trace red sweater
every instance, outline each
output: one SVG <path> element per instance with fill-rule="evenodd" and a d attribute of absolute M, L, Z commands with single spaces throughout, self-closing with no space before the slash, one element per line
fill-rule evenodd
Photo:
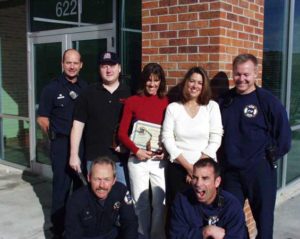
<path fill-rule="evenodd" d="M 165 110 L 168 104 L 168 100 L 167 97 L 161 98 L 157 96 L 142 96 L 137 95 L 129 97 L 125 101 L 125 103 L 122 117 L 119 128 L 118 135 L 119 139 L 123 145 L 135 154 L 136 154 L 139 149 L 131 140 L 129 137 L 130 132 L 128 132 L 132 121 L 134 122 L 140 120 L 148 122 L 162 125 L 164 117 Z"/>

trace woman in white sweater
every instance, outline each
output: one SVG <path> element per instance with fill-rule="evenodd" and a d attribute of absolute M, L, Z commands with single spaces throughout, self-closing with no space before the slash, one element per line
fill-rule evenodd
<path fill-rule="evenodd" d="M 208 76 L 203 68 L 199 67 L 192 67 L 186 74 L 180 85 L 180 100 L 170 104 L 167 108 L 162 131 L 162 140 L 166 149 L 170 156 L 170 162 L 167 168 L 167 195 L 169 203 L 172 202 L 177 192 L 187 189 L 190 185 L 193 169 L 193 165 L 197 160 L 209 157 L 216 160 L 216 152 L 220 146 L 223 132 L 220 110 L 218 105 L 215 101 L 211 100 L 211 93 Z"/>

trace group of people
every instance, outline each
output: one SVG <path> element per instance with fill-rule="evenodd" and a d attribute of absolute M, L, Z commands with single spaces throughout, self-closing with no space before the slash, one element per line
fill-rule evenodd
<path fill-rule="evenodd" d="M 92 239 L 129 238 L 153 239 L 166 238 L 248 238 L 243 210 L 245 199 L 248 199 L 257 227 L 257 238 L 272 239 L 276 188 L 276 161 L 289 151 L 291 142 L 291 132 L 286 112 L 280 101 L 270 93 L 256 85 L 256 79 L 258 72 L 258 62 L 256 57 L 250 54 L 240 54 L 233 60 L 233 81 L 236 86 L 219 99 L 218 103 L 212 99 L 209 79 L 205 70 L 201 67 L 196 66 L 189 69 L 178 86 L 179 93 L 177 102 L 171 102 L 167 96 L 167 84 L 163 68 L 157 63 L 146 64 L 141 73 L 139 90 L 132 97 L 128 87 L 120 81 L 121 65 L 117 54 L 110 52 L 103 52 L 98 58 L 100 81 L 88 87 L 79 77 L 79 72 L 83 65 L 79 51 L 71 49 L 64 52 L 62 60 L 63 74 L 48 84 L 42 92 L 37 120 L 43 131 L 48 134 L 51 144 L 50 153 L 53 175 L 52 210 L 51 217 L 54 238 L 88 238 Z M 78 188 L 78 180 L 86 170 L 89 184 L 77 190 L 69 197 L 72 178 L 74 190 Z M 155 136 L 145 128 L 136 129 L 139 123 L 153 126 L 160 134 Z M 139 133 L 150 136 L 146 143 L 141 144 L 133 137 Z"/>

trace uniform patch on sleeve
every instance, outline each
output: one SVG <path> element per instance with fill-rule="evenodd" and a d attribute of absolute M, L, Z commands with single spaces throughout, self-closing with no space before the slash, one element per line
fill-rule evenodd
<path fill-rule="evenodd" d="M 134 202 L 132 197 L 129 191 L 127 191 L 124 198 L 124 202 L 128 205 L 134 204 L 132 203 Z"/>

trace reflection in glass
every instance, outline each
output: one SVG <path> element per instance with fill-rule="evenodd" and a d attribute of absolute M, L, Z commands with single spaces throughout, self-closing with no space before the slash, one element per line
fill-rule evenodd
<path fill-rule="evenodd" d="M 137 0 L 123 0 L 121 10 L 121 44 L 123 75 L 123 80 L 132 90 L 134 93 L 137 89 L 140 75 L 141 63 L 141 44 L 142 40 L 141 35 L 141 14 L 142 10 L 141 1 Z"/>
<path fill-rule="evenodd" d="M 91 0 L 85 1 L 87 0 L 82 0 L 82 9 L 81 20 L 83 23 L 102 24 L 107 23 L 111 23 L 113 20 L 113 0 Z"/>
<path fill-rule="evenodd" d="M 300 93 L 299 95 L 300 87 L 300 41 L 299 43 L 300 35 L 300 1 L 295 1 L 294 22 L 292 57 L 292 82 L 290 102 L 290 121 L 292 126 L 299 126 L 300 122 Z M 300 152 L 300 131 L 294 131 L 293 134 L 292 149 L 288 155 L 287 168 L 287 182 L 290 182 L 300 176 L 300 166 L 299 162 Z"/>
<path fill-rule="evenodd" d="M 262 83 L 263 87 L 269 90 L 279 98 L 283 101 L 285 93 L 286 93 L 285 88 L 286 80 L 284 76 L 286 71 L 286 67 L 284 63 L 286 60 L 286 52 L 285 43 L 286 35 L 285 29 L 288 27 L 285 20 L 287 17 L 285 9 L 287 9 L 287 3 L 283 0 L 265 0 L 264 25 L 264 38 L 263 61 L 263 66 Z M 277 188 L 282 187 L 282 181 L 283 167 L 282 160 L 278 160 Z"/>
<path fill-rule="evenodd" d="M 294 131 L 292 137 L 292 145 L 291 150 L 288 155 L 287 168 L 287 183 L 288 183 L 300 176 L 300 166 L 299 162 L 300 152 L 300 131 Z"/>
<path fill-rule="evenodd" d="M 9 162 L 29 167 L 29 129 L 29 125 L 27 121 L 20 120 L 14 119 L 3 119 L 0 121 L 2 125 L 0 126 L 2 131 L 3 141 L 3 150 L 2 154 L 5 160 Z"/>
<path fill-rule="evenodd" d="M 295 1 L 294 24 L 293 48 L 292 59 L 292 81 L 290 105 L 290 120 L 292 125 L 296 125 L 300 124 L 300 93 L 299 95 L 300 89 L 300 40 L 299 42 L 300 36 L 300 1 Z"/>
<path fill-rule="evenodd" d="M 286 56 L 285 41 L 286 37 L 284 31 L 287 27 L 285 19 L 288 16 L 284 14 L 287 7 L 287 2 L 283 0 L 265 0 L 264 25 L 264 38 L 263 61 L 263 73 L 262 77 L 263 83 L 263 87 L 268 89 L 272 91 L 279 99 L 284 99 L 282 95 L 286 92 L 283 88 L 287 79 L 281 79 L 285 71 L 284 61 Z"/>
<path fill-rule="evenodd" d="M 137 32 L 128 32 L 124 31 L 123 34 L 123 64 L 122 66 L 124 70 L 123 71 L 124 77 L 123 79 L 130 88 L 134 91 L 137 89 L 140 75 L 141 63 L 141 33 Z"/>
<path fill-rule="evenodd" d="M 49 159 L 50 153 L 50 142 L 47 135 L 44 134 L 41 130 L 37 124 L 36 133 L 36 154 L 37 162 L 39 162 L 45 164 L 50 164 L 50 157 Z"/>
<path fill-rule="evenodd" d="M 125 1 L 125 12 L 124 10 L 125 18 L 125 22 L 123 23 L 125 27 L 125 28 L 129 28 L 138 30 L 141 29 L 141 2 L 143 1 L 137 0 L 122 0 Z"/>
<path fill-rule="evenodd" d="M 61 74 L 61 58 L 62 50 L 60 42 L 51 43 L 34 44 L 34 61 L 35 77 L 36 101 L 39 102 L 41 92 L 44 86 L 50 82 L 54 78 Z"/>
<path fill-rule="evenodd" d="M 73 41 L 72 43 L 72 47 L 76 49 L 80 52 L 82 59 L 83 62 L 83 66 L 80 72 L 80 76 L 81 78 L 89 83 L 92 83 L 98 81 L 99 77 L 97 60 L 98 58 L 99 53 L 107 50 L 107 40 L 105 39 L 96 39 L 94 40 L 87 40 Z"/>
<path fill-rule="evenodd" d="M 38 105 L 40 98 L 41 92 L 45 85 L 49 83 L 53 79 L 61 74 L 61 54 L 62 50 L 60 42 L 55 43 L 34 44 L 34 48 L 35 80 L 36 97 L 37 107 L 38 109 Z M 49 157 L 49 144 L 47 136 L 43 135 L 38 125 L 36 125 L 36 158 L 37 162 L 41 162 L 43 163 L 50 164 Z"/>

